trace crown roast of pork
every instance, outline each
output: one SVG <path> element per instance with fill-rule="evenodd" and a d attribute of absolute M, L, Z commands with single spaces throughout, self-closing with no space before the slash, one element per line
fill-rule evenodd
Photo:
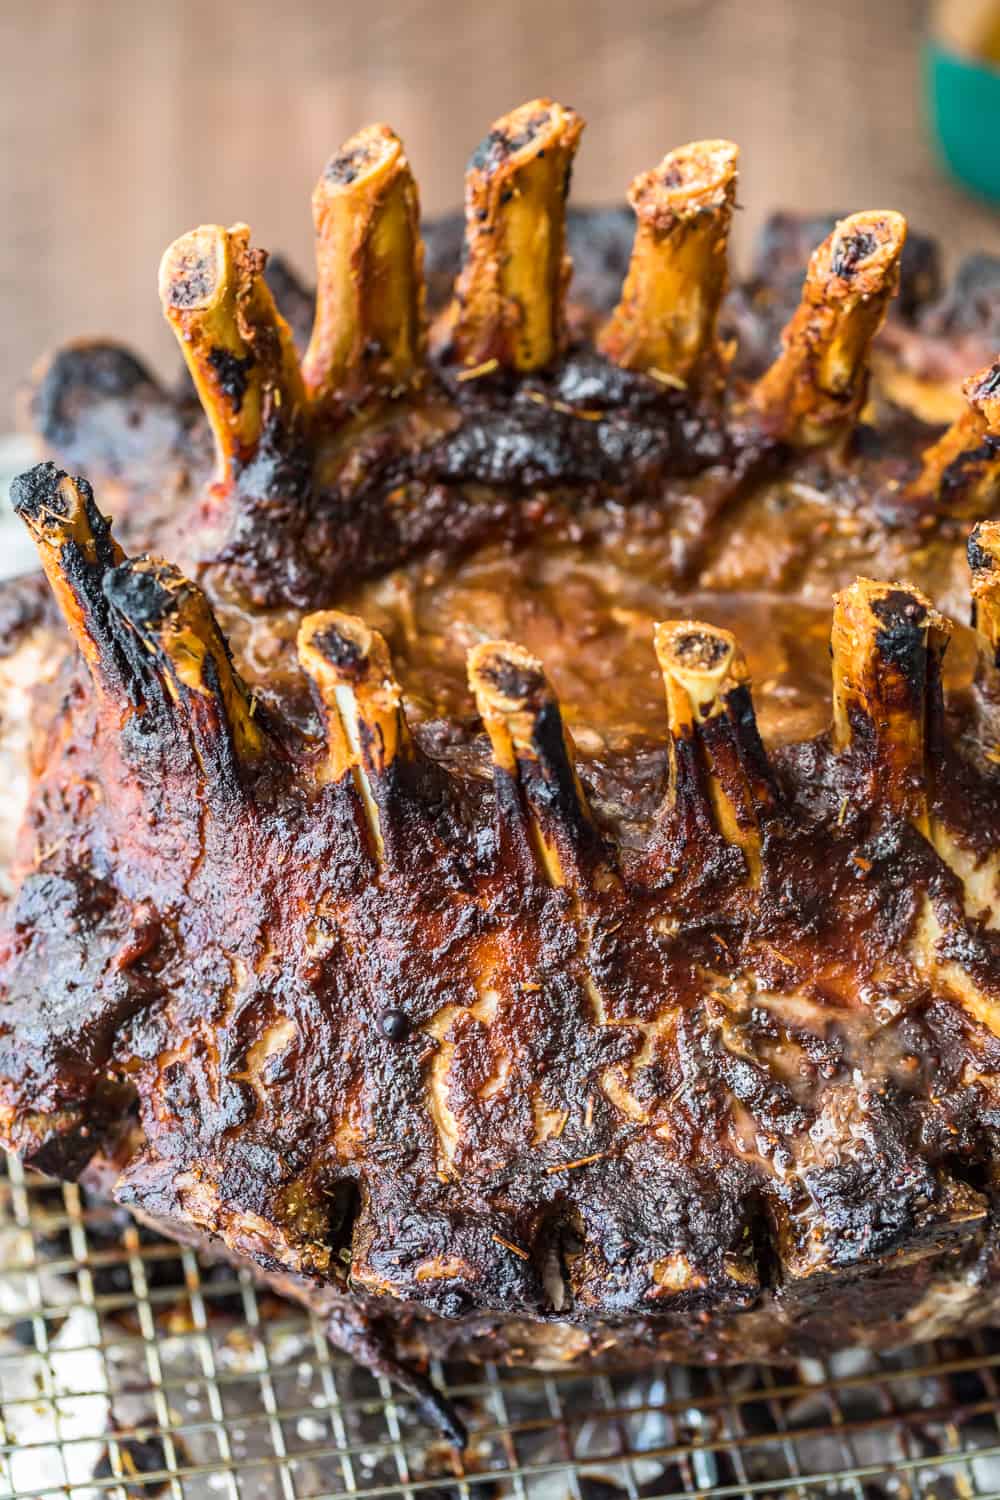
<path fill-rule="evenodd" d="M 231 1255 L 325 1317 L 332 1339 L 407 1388 L 455 1442 L 462 1424 L 422 1373 L 433 1354 L 573 1367 L 594 1359 L 787 1360 L 854 1341 L 885 1348 L 1000 1318 L 1000 520 L 1000 364 L 991 365 L 1000 278 L 982 256 L 942 295 L 933 248 L 881 209 L 831 221 L 772 220 L 753 281 L 727 288 L 727 239 L 736 193 L 737 147 L 709 140 L 676 149 L 630 187 L 632 214 L 565 209 L 580 115 L 542 99 L 499 119 L 469 162 L 464 219 L 421 228 L 417 191 L 401 142 L 385 125 L 362 129 L 327 165 L 314 194 L 318 275 L 315 299 L 236 227 L 199 227 L 166 250 L 158 285 L 191 377 L 171 392 L 119 345 L 89 342 L 63 348 L 38 369 L 27 401 L 50 461 L 15 482 L 14 506 L 36 542 L 44 575 L 8 585 L 1 599 L 7 899 L 0 936 L 0 1138 L 32 1166 L 93 1182 L 169 1235 Z"/>

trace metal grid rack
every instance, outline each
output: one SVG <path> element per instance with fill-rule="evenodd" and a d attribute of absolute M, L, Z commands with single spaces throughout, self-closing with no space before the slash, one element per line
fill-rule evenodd
<path fill-rule="evenodd" d="M 842 1496 L 865 1500 L 1000 1496 L 1000 1334 L 940 1343 L 881 1359 L 859 1354 L 785 1370 L 657 1368 L 640 1376 L 560 1375 L 464 1366 L 434 1372 L 459 1403 L 472 1435 L 463 1461 L 417 1422 L 408 1399 L 330 1350 L 319 1325 L 227 1268 L 201 1264 L 191 1252 L 141 1231 L 114 1206 L 87 1201 L 79 1188 L 24 1175 L 13 1161 L 0 1185 L 0 1479 L 2 1500 L 136 1500 L 157 1494 L 183 1500 L 643 1500 L 672 1496 Z"/>

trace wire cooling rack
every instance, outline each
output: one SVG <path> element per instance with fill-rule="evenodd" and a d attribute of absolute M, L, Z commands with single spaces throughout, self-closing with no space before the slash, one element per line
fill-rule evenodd
<path fill-rule="evenodd" d="M 947 1500 L 1000 1495 L 1000 1334 L 928 1345 L 890 1357 L 840 1356 L 830 1367 L 809 1361 L 792 1369 L 703 1370 L 661 1366 L 640 1376 L 564 1375 L 460 1365 L 434 1371 L 468 1420 L 471 1442 L 462 1460 L 417 1422 L 409 1399 L 331 1350 L 318 1323 L 255 1287 L 252 1280 L 139 1229 L 120 1209 L 87 1199 L 79 1188 L 29 1176 L 11 1161 L 0 1190 L 0 1496 L 24 1500 L 168 1497 L 179 1500 L 653 1500 L 670 1496 L 843 1496 L 858 1500 Z"/>

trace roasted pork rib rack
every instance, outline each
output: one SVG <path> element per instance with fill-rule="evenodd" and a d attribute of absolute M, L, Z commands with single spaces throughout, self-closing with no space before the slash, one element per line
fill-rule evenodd
<path fill-rule="evenodd" d="M 325 1315 L 333 1338 L 405 1384 L 456 1441 L 461 1427 L 419 1370 L 435 1352 L 562 1366 L 603 1359 L 785 1360 L 854 1341 L 885 1347 L 988 1321 L 999 1313 L 1000 1023 L 1000 363 L 956 384 L 956 349 L 981 363 L 994 329 L 934 295 L 934 255 L 895 212 L 862 212 L 825 226 L 778 347 L 773 345 L 802 230 L 782 220 L 757 279 L 727 294 L 727 237 L 736 194 L 737 148 L 714 140 L 676 150 L 633 184 L 634 244 L 620 214 L 566 214 L 580 116 L 543 99 L 500 119 L 470 161 L 461 267 L 445 293 L 453 224 L 429 230 L 426 271 L 416 187 L 399 139 L 384 125 L 362 130 L 329 163 L 314 194 L 318 273 L 315 300 L 251 244 L 246 226 L 197 228 L 166 251 L 159 289 L 193 383 L 171 394 L 117 345 L 72 345 L 37 370 L 29 401 L 51 461 L 16 481 L 14 506 L 34 537 L 52 596 L 27 579 L 4 594 L 5 751 L 20 820 L 0 949 L 0 1130 L 5 1145 L 55 1175 L 85 1175 L 167 1233 L 234 1257 Z M 568 237 L 588 296 L 574 300 Z M 905 298 L 883 329 L 902 266 Z"/>

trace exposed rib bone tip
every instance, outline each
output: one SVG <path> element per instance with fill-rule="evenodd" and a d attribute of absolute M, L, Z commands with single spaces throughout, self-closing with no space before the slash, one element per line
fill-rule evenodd
<path fill-rule="evenodd" d="M 1000 521 L 989 520 L 978 523 L 968 538 L 967 555 L 971 573 L 972 623 L 978 638 L 977 663 L 975 673 L 975 689 L 985 736 L 994 745 L 1000 733 Z"/>
<path fill-rule="evenodd" d="M 15 477 L 10 486 L 10 499 L 14 511 L 25 524 L 45 557 L 46 551 L 72 540 L 92 554 L 102 539 L 110 539 L 110 523 L 97 508 L 91 484 L 82 476 L 71 476 L 51 462 L 46 461 Z"/>
<path fill-rule="evenodd" d="M 992 434 L 1000 434 L 1000 359 L 964 381 L 962 387 L 963 394 L 969 403 L 982 418 L 986 425 L 986 430 Z"/>
<path fill-rule="evenodd" d="M 669 230 L 677 218 L 693 220 L 703 213 L 712 212 L 731 200 L 739 158 L 739 148 L 735 143 L 721 138 L 694 142 L 671 150 L 657 167 L 636 177 L 630 187 L 629 200 L 639 217 Z"/>
<path fill-rule="evenodd" d="M 694 717 L 700 719 L 725 711 L 725 692 L 749 682 L 749 673 L 743 656 L 732 633 L 721 628 L 694 621 L 675 621 L 656 624 L 654 631 L 654 646 L 667 689 L 672 731 L 682 732 Z M 680 693 L 671 694 L 671 687 L 679 687 Z"/>
<path fill-rule="evenodd" d="M 564 298 L 572 266 L 565 251 L 565 205 L 572 163 L 584 122 L 576 112 L 547 99 L 535 99 L 498 120 L 471 158 L 466 177 L 465 259 L 452 302 L 435 337 L 455 361 L 477 367 L 494 358 L 502 369 L 533 370 L 549 364 L 563 344 Z"/>
<path fill-rule="evenodd" d="M 746 859 L 752 886 L 758 884 L 761 871 L 761 816 L 773 807 L 775 795 L 767 758 L 756 727 L 750 690 L 750 675 L 742 652 L 732 632 L 703 622 L 684 620 L 656 624 L 653 641 L 664 682 L 671 740 L 667 807 L 674 811 L 681 805 L 692 776 L 700 783 L 711 819 L 726 842 L 740 847 Z"/>
<path fill-rule="evenodd" d="M 861 579 L 836 595 L 831 640 L 833 667 L 833 745 L 839 751 L 856 750 L 868 759 L 869 798 L 926 831 L 931 769 L 927 758 L 941 706 L 941 662 L 953 627 L 922 593 L 908 586 Z"/>
<path fill-rule="evenodd" d="M 852 427 L 867 395 L 867 355 L 898 285 L 899 263 L 906 237 L 906 218 L 893 211 L 866 211 L 842 220 L 811 257 L 799 306 L 782 335 L 782 352 L 752 391 L 751 404 L 762 426 L 775 436 L 796 446 L 814 446 L 844 435 Z"/>
<path fill-rule="evenodd" d="M 299 661 L 315 685 L 327 722 L 327 779 L 338 780 L 350 770 L 362 799 L 377 857 L 385 857 L 385 809 L 380 806 L 376 788 L 397 759 L 412 758 L 414 751 L 402 704 L 402 691 L 395 677 L 388 647 L 380 632 L 370 629 L 360 618 L 335 611 L 320 611 L 304 618 L 298 634 Z"/>
<path fill-rule="evenodd" d="M 180 312 L 190 312 L 211 307 L 224 295 L 229 270 L 228 233 L 220 226 L 201 226 L 175 240 L 164 253 L 160 264 L 158 282 L 160 299 L 165 309 L 174 309 Z M 234 226 L 233 234 L 246 226 Z"/>
<path fill-rule="evenodd" d="M 198 717 L 206 710 L 220 719 L 220 725 L 202 724 L 201 728 L 215 734 L 221 726 L 230 732 L 237 758 L 253 758 L 267 747 L 268 740 L 253 712 L 247 690 L 234 668 L 228 646 L 205 594 L 172 564 L 149 555 L 128 560 L 104 575 L 103 588 L 107 602 L 124 623 L 135 632 L 166 679 L 171 698 L 188 703 Z"/>
<path fill-rule="evenodd" d="M 942 436 L 924 452 L 919 473 L 905 490 L 905 499 L 912 504 L 933 504 L 951 516 L 970 519 L 987 515 L 995 508 L 1000 489 L 1000 365 L 999 361 L 968 378 L 961 387 L 968 405 Z"/>
<path fill-rule="evenodd" d="M 72 477 L 49 460 L 15 477 L 10 486 L 10 498 L 14 511 L 24 522 L 39 543 L 62 541 L 73 535 L 81 543 L 92 545 L 95 535 L 109 529 L 109 524 L 96 507 L 91 485 L 83 476 Z"/>
<path fill-rule="evenodd" d="M 181 619 L 196 614 L 200 625 L 204 626 L 208 605 L 201 592 L 172 565 L 164 560 L 148 556 L 142 556 L 127 561 L 108 574 L 104 582 L 104 592 L 110 604 L 147 640 L 153 641 L 166 631 L 174 631 Z"/>
<path fill-rule="evenodd" d="M 694 142 L 670 152 L 656 168 L 634 179 L 628 196 L 637 218 L 636 235 L 621 300 L 598 341 L 603 353 L 624 368 L 664 372 L 689 385 L 704 379 L 717 380 L 722 367 L 716 340 L 717 317 L 728 274 L 726 251 L 737 183 L 738 147 L 726 140 Z"/>
<path fill-rule="evenodd" d="M 468 656 L 469 678 L 479 706 L 491 712 L 514 714 L 538 709 L 546 697 L 552 696 L 541 662 L 517 644 L 503 642 L 483 642 L 472 648 Z"/>
<path fill-rule="evenodd" d="M 482 642 L 469 652 L 467 662 L 469 681 L 498 763 L 507 770 L 516 771 L 518 760 L 545 761 L 554 754 L 572 758 L 571 741 L 563 725 L 557 699 L 540 662 L 523 648 L 511 642 Z"/>
<path fill-rule="evenodd" d="M 980 521 L 972 530 L 967 541 L 967 558 L 972 578 L 972 592 L 974 603 L 982 596 L 989 596 L 1000 590 L 1000 522 L 993 520 Z"/>
<path fill-rule="evenodd" d="M 312 196 L 317 245 L 317 299 L 313 332 L 302 370 L 311 402 L 359 401 L 372 392 L 392 393 L 413 383 L 422 371 L 426 337 L 424 315 L 423 248 L 419 230 L 420 212 L 417 188 L 399 138 L 384 124 L 368 126 L 349 139 L 327 164 Z"/>
<path fill-rule="evenodd" d="M 495 763 L 516 778 L 519 756 L 535 757 L 537 753 L 534 742 L 540 714 L 547 706 L 558 714 L 558 706 L 540 662 L 520 646 L 507 642 L 482 642 L 470 650 L 467 660 L 468 677 L 484 727 L 490 739 Z"/>
<path fill-rule="evenodd" d="M 109 670 L 101 580 L 106 571 L 120 563 L 124 555 L 113 536 L 110 523 L 97 506 L 91 485 L 82 477 L 72 477 L 51 462 L 44 462 L 13 479 L 10 495 L 14 510 L 26 525 L 36 545 L 45 575 L 73 636 L 96 681 Z"/>
<path fill-rule="evenodd" d="M 235 468 L 252 460 L 265 428 L 272 425 L 286 433 L 298 427 L 304 409 L 305 395 L 291 331 L 278 313 L 263 274 L 267 256 L 262 251 L 249 249 L 250 230 L 240 223 L 227 230 L 219 226 L 202 226 L 181 237 L 168 248 L 160 265 L 159 286 L 164 312 L 176 335 L 216 441 L 217 479 L 226 480 Z"/>
<path fill-rule="evenodd" d="M 906 239 L 907 222 L 904 216 L 896 211 L 881 210 L 856 212 L 839 222 L 830 238 L 829 273 L 833 281 L 828 284 L 830 294 L 840 300 L 849 300 L 856 296 L 869 296 L 884 293 L 887 281 L 898 275 L 898 261 Z"/>
<path fill-rule="evenodd" d="M 333 684 L 352 687 L 370 694 L 378 694 L 386 707 L 395 710 L 402 702 L 401 690 L 394 676 L 388 647 L 380 632 L 371 629 L 361 618 L 336 611 L 321 611 L 306 616 L 300 627 L 298 642 L 300 657 L 311 672 Z"/>
<path fill-rule="evenodd" d="M 586 798 L 576 770 L 573 740 L 563 722 L 557 698 L 539 661 L 514 642 L 482 642 L 470 651 L 467 660 L 469 682 L 491 746 L 494 764 L 500 775 L 519 787 L 527 805 L 530 831 L 539 862 L 553 886 L 575 883 L 581 878 L 584 855 L 595 853 L 597 843 Z M 502 804 L 510 811 L 506 799 L 498 799 L 498 809 Z"/>
<path fill-rule="evenodd" d="M 325 197 L 334 198 L 340 196 L 351 199 L 358 190 L 384 185 L 385 177 L 404 159 L 401 141 L 388 125 L 379 123 L 364 127 L 349 139 L 327 162 L 317 188 Z"/>
<path fill-rule="evenodd" d="M 15 513 L 22 519 L 38 542 L 60 542 L 72 537 L 82 545 L 93 547 L 99 537 L 110 536 L 110 524 L 96 506 L 92 486 L 83 476 L 71 476 L 51 462 L 46 461 L 15 477 L 10 486 L 10 500 Z"/>

